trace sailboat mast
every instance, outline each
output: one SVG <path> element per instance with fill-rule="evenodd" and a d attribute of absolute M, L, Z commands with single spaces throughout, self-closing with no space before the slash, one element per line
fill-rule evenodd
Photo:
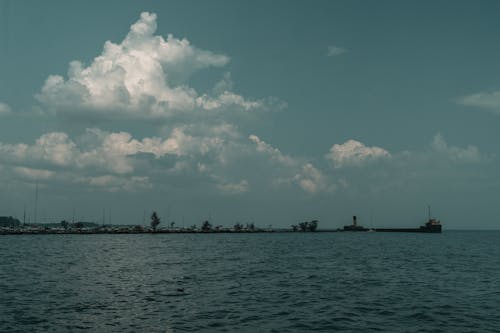
<path fill-rule="evenodd" d="M 38 198 L 38 182 L 36 182 L 35 193 L 35 201 L 34 218 L 34 222 L 36 225 L 37 221 L 37 214 Z"/>

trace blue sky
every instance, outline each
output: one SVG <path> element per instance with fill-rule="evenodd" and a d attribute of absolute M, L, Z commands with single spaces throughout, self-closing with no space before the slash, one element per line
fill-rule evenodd
<path fill-rule="evenodd" d="M 85 2 L 0 0 L 0 176 L 4 189 L 0 195 L 0 215 L 22 215 L 24 205 L 32 216 L 35 184 L 40 186 L 40 220 L 69 218 L 74 208 L 79 219 L 100 219 L 104 208 L 116 223 L 141 223 L 143 211 L 157 210 L 163 218 L 197 225 L 209 215 L 219 224 L 252 221 L 259 225 L 287 226 L 305 219 L 319 218 L 321 227 L 336 227 L 348 222 L 352 214 L 380 226 L 414 226 L 425 220 L 427 203 L 448 228 L 499 228 L 497 200 L 500 188 L 498 152 L 500 111 L 500 46 L 498 42 L 500 5 L 492 1 L 376 1 L 292 1 L 208 1 L 129 1 Z"/>

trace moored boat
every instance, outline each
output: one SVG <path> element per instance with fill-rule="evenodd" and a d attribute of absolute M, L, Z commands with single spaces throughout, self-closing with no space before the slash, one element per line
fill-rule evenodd
<path fill-rule="evenodd" d="M 428 220 L 424 225 L 419 227 L 420 228 L 376 228 L 375 231 L 380 232 L 409 232 L 430 233 L 441 233 L 442 231 L 442 227 L 440 221 L 434 218 L 431 218 L 430 209 L 430 205 L 428 208 Z"/>
<path fill-rule="evenodd" d="M 440 233 L 442 232 L 442 228 L 439 220 L 434 219 L 430 219 L 429 221 L 424 224 L 426 225 L 421 226 L 418 228 L 375 228 L 374 230 L 377 232 L 408 232 L 429 233 Z"/>

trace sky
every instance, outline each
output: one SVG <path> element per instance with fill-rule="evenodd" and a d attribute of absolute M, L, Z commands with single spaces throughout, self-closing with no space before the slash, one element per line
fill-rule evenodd
<path fill-rule="evenodd" d="M 500 127 L 500 3 L 493 1 L 162 1 L 0 1 L 0 184 L 0 215 L 26 216 L 33 223 L 35 207 L 35 189 L 38 183 L 38 222 L 57 222 L 63 219 L 93 221 L 120 224 L 140 224 L 154 209 L 164 221 L 189 226 L 210 218 L 213 224 L 254 223 L 258 226 L 286 227 L 304 220 L 318 219 L 320 228 L 335 228 L 349 223 L 354 214 L 361 225 L 383 227 L 415 227 L 426 221 L 428 204 L 445 229 L 498 229 L 500 225 L 499 131 Z"/>

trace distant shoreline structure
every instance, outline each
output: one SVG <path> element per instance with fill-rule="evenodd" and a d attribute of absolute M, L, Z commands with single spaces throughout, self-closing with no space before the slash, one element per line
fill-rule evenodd
<path fill-rule="evenodd" d="M 49 235 L 53 234 L 64 235 L 115 234 L 230 234 L 269 233 L 306 233 L 315 232 L 326 233 L 339 232 L 404 232 L 427 233 L 441 233 L 441 225 L 439 220 L 430 218 L 424 225 L 417 228 L 366 228 L 357 224 L 357 218 L 353 215 L 353 223 L 342 228 L 330 229 L 318 229 L 318 220 L 307 221 L 301 222 L 288 228 L 273 228 L 270 224 L 268 228 L 260 228 L 251 223 L 242 224 L 238 223 L 231 227 L 227 227 L 220 225 L 213 226 L 207 219 L 199 227 L 195 225 L 188 227 L 175 227 L 175 222 L 170 222 L 166 228 L 157 228 L 160 223 L 160 218 L 154 211 L 151 217 L 151 226 L 137 225 L 102 225 L 92 222 L 82 222 L 70 223 L 64 220 L 59 223 L 36 224 L 22 223 L 17 219 L 12 217 L 0 217 L 0 235 Z"/>
<path fill-rule="evenodd" d="M 282 228 L 264 229 L 257 228 L 253 230 L 235 230 L 228 228 L 217 230 L 185 229 L 166 229 L 152 230 L 148 228 L 140 230 L 135 227 L 105 227 L 103 228 L 93 228 L 71 229 L 66 230 L 58 228 L 0 228 L 0 235 L 87 235 L 110 234 L 122 235 L 127 234 L 215 234 L 251 234 L 274 233 L 311 233 L 307 232 L 295 231 L 291 229 Z M 395 228 L 393 229 L 364 229 L 354 230 L 368 232 L 370 231 L 381 232 L 409 232 L 410 229 Z M 312 232 L 314 233 L 345 233 L 353 230 L 345 230 L 338 228 L 336 229 L 319 229 Z M 419 233 L 424 231 L 415 231 Z"/>
<path fill-rule="evenodd" d="M 157 228 L 161 222 L 156 212 L 152 213 L 150 226 L 138 225 L 102 225 L 92 222 L 80 222 L 70 223 L 64 220 L 59 223 L 35 224 L 31 224 L 21 223 L 18 219 L 11 217 L 0 217 L 0 235 L 36 235 L 41 234 L 45 235 L 54 234 L 203 234 L 226 233 L 276 233 L 295 232 L 299 233 L 320 232 L 335 232 L 338 230 L 317 230 L 318 221 L 316 220 L 301 222 L 288 228 L 274 228 L 270 225 L 266 228 L 260 228 L 251 223 L 242 224 L 238 223 L 231 227 L 225 227 L 221 225 L 213 225 L 206 219 L 200 226 L 194 225 L 187 227 L 174 227 L 176 222 L 169 222 L 165 228 Z"/>
<path fill-rule="evenodd" d="M 260 229 L 252 231 L 216 230 L 209 231 L 195 230 L 158 230 L 154 231 L 150 230 L 139 231 L 127 228 L 124 231 L 121 227 L 120 229 L 104 230 L 59 230 L 52 229 L 44 230 L 43 229 L 37 230 L 24 230 L 20 229 L 14 230 L 0 230 L 0 235 L 51 235 L 55 234 L 60 235 L 78 235 L 101 234 L 246 234 L 269 233 L 297 233 L 292 230 L 286 229 Z M 315 231 L 319 233 L 332 232 L 340 232 L 336 229 L 324 229 Z"/>

